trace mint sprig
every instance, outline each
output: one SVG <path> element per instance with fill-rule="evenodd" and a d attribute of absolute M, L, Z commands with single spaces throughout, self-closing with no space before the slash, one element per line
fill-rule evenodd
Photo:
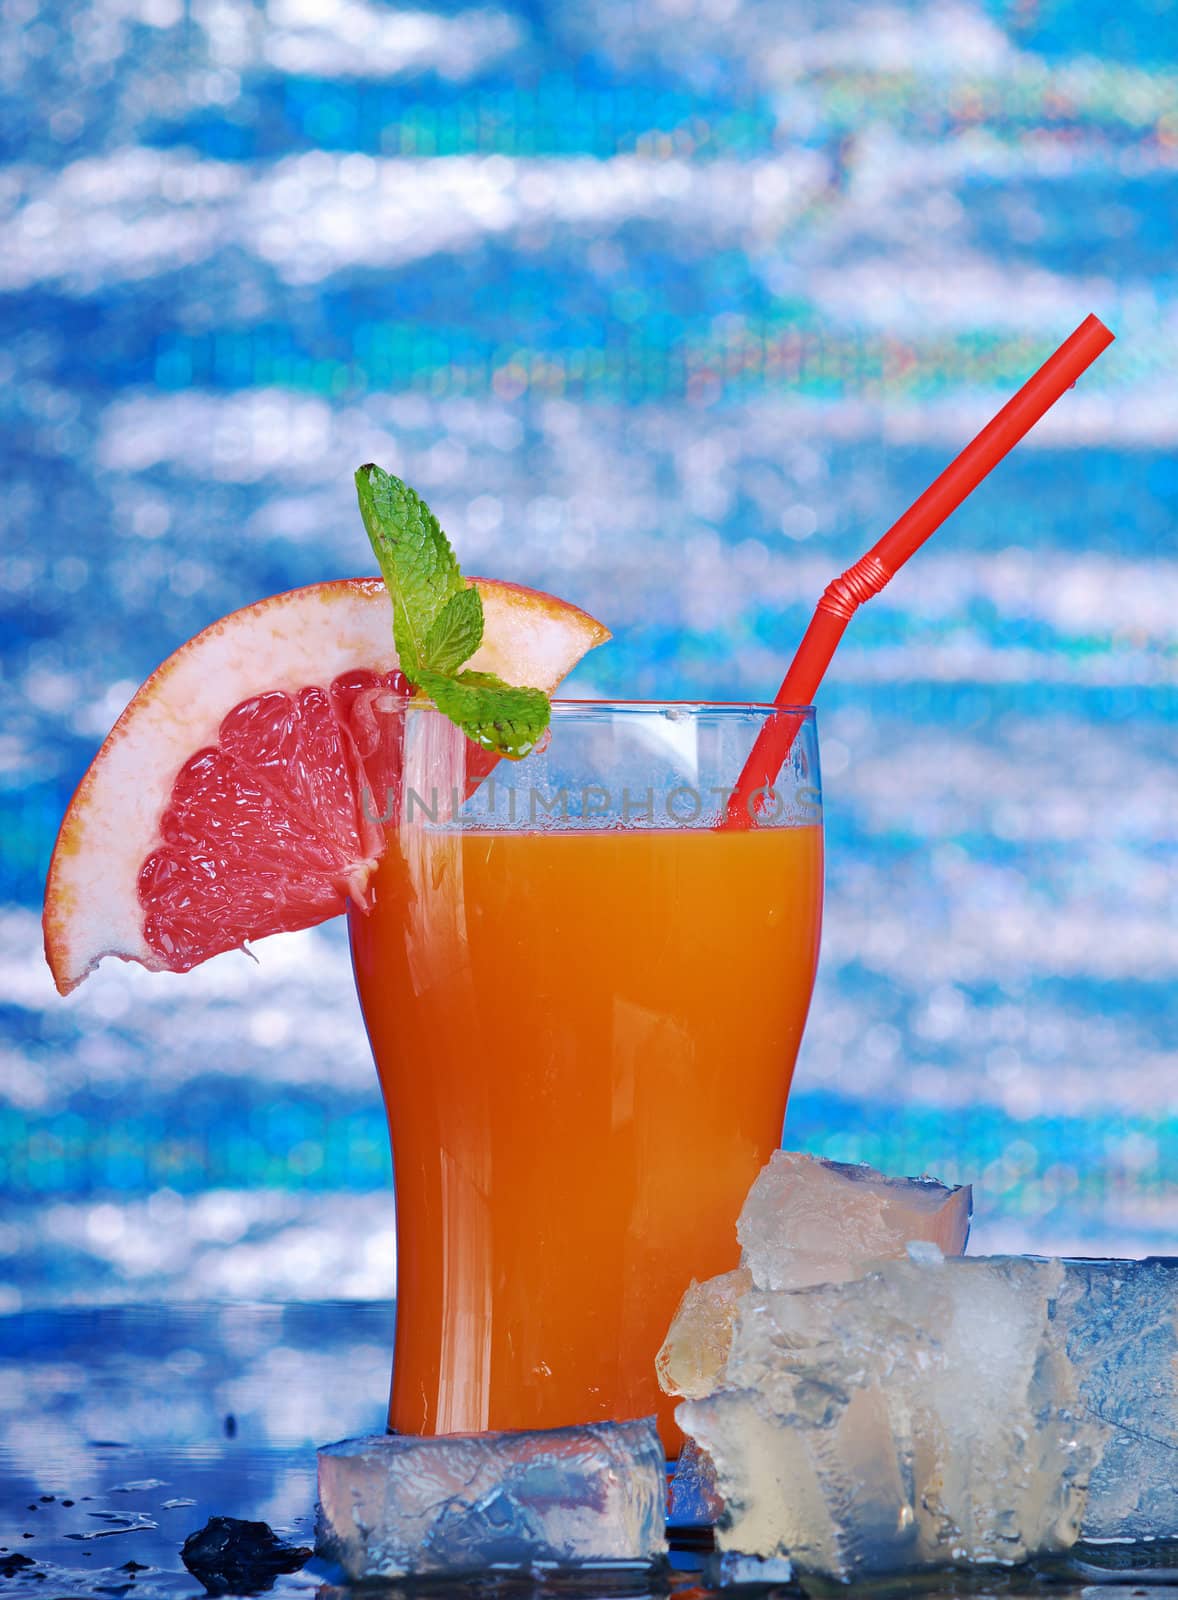
<path fill-rule="evenodd" d="M 393 634 L 402 673 L 474 742 L 505 757 L 518 760 L 532 751 L 549 724 L 549 699 L 541 689 L 511 686 L 493 674 L 462 669 L 482 642 L 484 623 L 481 595 L 464 580 L 448 539 L 425 502 L 406 483 L 368 463 L 355 473 L 361 515 L 393 605 Z"/>
<path fill-rule="evenodd" d="M 512 759 L 519 759 L 532 752 L 550 720 L 550 705 L 546 694 L 540 689 L 510 686 L 495 674 L 468 670 L 449 676 L 429 671 L 422 675 L 420 686 L 440 710 L 463 730 L 467 737 L 484 748 Z"/>
<path fill-rule="evenodd" d="M 476 588 L 465 588 L 452 595 L 431 626 L 424 642 L 424 659 L 430 669 L 441 674 L 456 673 L 480 646 L 484 628 L 484 618 L 481 596 Z"/>

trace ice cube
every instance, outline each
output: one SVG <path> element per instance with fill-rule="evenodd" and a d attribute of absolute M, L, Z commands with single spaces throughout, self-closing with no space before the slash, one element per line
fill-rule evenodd
<path fill-rule="evenodd" d="M 868 1166 L 839 1163 L 795 1152 L 776 1151 L 751 1187 L 736 1228 L 743 1250 L 742 1263 L 750 1270 L 758 1289 L 790 1289 L 817 1283 L 836 1283 L 856 1278 L 877 1260 L 902 1257 L 910 1240 L 934 1242 L 946 1256 L 965 1252 L 970 1224 L 972 1192 L 969 1186 L 949 1187 L 932 1178 L 891 1178 Z"/>
<path fill-rule="evenodd" d="M 743 1249 L 742 1266 L 733 1272 L 689 1285 L 655 1361 L 662 1390 L 694 1399 L 710 1393 L 722 1383 L 733 1331 L 744 1293 L 750 1288 L 783 1289 L 856 1278 L 875 1261 L 903 1256 L 910 1241 L 926 1241 L 947 1255 L 963 1254 L 968 1239 L 972 1191 L 968 1186 L 951 1188 L 931 1178 L 890 1178 L 867 1166 L 851 1166 L 793 1152 L 777 1151 L 755 1180 L 736 1226 Z"/>
<path fill-rule="evenodd" d="M 317 1551 L 340 1564 L 351 1580 L 488 1572 L 651 1566 L 665 1554 L 665 1456 L 653 1418 L 537 1431 L 435 1436 L 384 1435 L 343 1441 L 320 1449 Z"/>
<path fill-rule="evenodd" d="M 1107 1433 L 1100 1459 L 1093 1469 L 1081 1537 L 1095 1542 L 1178 1539 L 1178 1259 L 1155 1258 L 1143 1261 L 1102 1260 L 1066 1262 L 1066 1282 L 1057 1310 L 1069 1357 L 1077 1369 L 1081 1399 L 1089 1414 L 1104 1423 Z"/>
<path fill-rule="evenodd" d="M 705 1527 L 713 1525 L 724 1508 L 716 1483 L 715 1469 L 707 1456 L 690 1437 L 683 1445 L 670 1483 L 668 1524 L 677 1527 Z"/>
<path fill-rule="evenodd" d="M 741 1297 L 753 1287 L 752 1274 L 743 1267 L 701 1282 L 692 1281 L 678 1306 L 668 1335 L 656 1357 L 656 1371 L 663 1392 L 694 1398 L 710 1394 L 722 1380 Z"/>
<path fill-rule="evenodd" d="M 703 1565 L 702 1576 L 707 1588 L 717 1588 L 780 1585 L 791 1583 L 794 1575 L 791 1562 L 784 1558 L 766 1558 L 743 1555 L 728 1551 L 720 1551 L 708 1557 Z"/>
<path fill-rule="evenodd" d="M 979 1562 L 1015 1563 L 1033 1553 L 1065 1550 L 1077 1537 L 1090 1465 L 1100 1445 L 1100 1428 L 1078 1403 L 1077 1369 L 1067 1358 L 1064 1329 L 1053 1316 L 1065 1282 L 1063 1264 L 1019 1258 L 944 1259 L 937 1250 L 917 1248 L 910 1259 L 885 1262 L 860 1281 L 781 1291 L 752 1290 L 742 1301 L 723 1388 L 708 1398 L 685 1401 L 676 1419 L 712 1460 L 726 1509 L 717 1528 L 718 1548 L 768 1558 L 791 1557 L 799 1568 L 841 1581 L 923 1567 Z"/>

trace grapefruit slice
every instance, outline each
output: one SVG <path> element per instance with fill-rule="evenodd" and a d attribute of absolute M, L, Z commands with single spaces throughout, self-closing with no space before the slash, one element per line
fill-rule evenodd
<path fill-rule="evenodd" d="M 274 932 L 309 927 L 346 909 L 349 899 L 361 904 L 382 846 L 380 802 L 399 765 L 399 730 L 407 695 L 393 645 L 390 600 L 380 578 L 319 583 L 264 599 L 213 624 L 170 656 L 136 693 L 91 764 L 65 814 L 49 869 L 43 916 L 46 957 L 60 993 L 72 990 L 108 954 L 157 970 L 185 971 L 212 955 Z M 474 578 L 483 598 L 484 640 L 469 666 L 551 692 L 587 650 L 611 637 L 600 623 L 570 603 L 512 584 Z M 365 785 L 378 797 L 376 807 L 361 802 Z"/>

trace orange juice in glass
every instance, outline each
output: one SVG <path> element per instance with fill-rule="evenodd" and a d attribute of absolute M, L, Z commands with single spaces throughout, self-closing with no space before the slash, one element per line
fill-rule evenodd
<path fill-rule="evenodd" d="M 354 972 L 390 1122 L 397 1214 L 397 1320 L 389 1426 L 416 1433 L 543 1427 L 656 1413 L 669 1454 L 678 1452 L 673 1404 L 658 1388 L 653 1361 L 684 1288 L 738 1263 L 734 1221 L 753 1178 L 780 1141 L 788 1090 L 810 1000 L 819 947 L 823 865 L 820 783 L 813 711 L 802 711 L 788 762 L 771 791 L 758 797 L 748 829 L 718 830 L 730 787 L 772 706 L 555 701 L 548 743 L 524 761 L 488 764 L 452 724 L 428 707 L 405 711 L 404 765 L 396 791 L 380 799 L 390 823 L 372 911 L 350 915 Z"/>

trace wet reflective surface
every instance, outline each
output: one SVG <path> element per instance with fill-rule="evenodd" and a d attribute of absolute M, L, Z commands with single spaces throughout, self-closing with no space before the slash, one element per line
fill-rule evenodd
<path fill-rule="evenodd" d="M 383 1427 L 393 1307 L 385 1303 L 104 1308 L 24 1313 L 0 1319 L 0 1595 L 43 1600 L 200 1596 L 206 1591 L 180 1560 L 183 1541 L 215 1515 L 266 1521 L 288 1545 L 313 1543 L 316 1444 Z M 575 1588 L 583 1600 L 615 1594 L 701 1596 L 700 1551 L 683 1548 L 674 1555 L 672 1572 L 653 1583 L 592 1580 Z M 299 1571 L 274 1577 L 272 1593 L 337 1599 L 342 1593 L 326 1566 L 313 1560 Z M 1035 1592 L 1035 1579 L 1019 1576 L 920 1584 L 926 1596 Z M 1056 1583 L 1049 1592 L 1063 1600 L 1088 1594 L 1124 1600 L 1157 1591 L 1126 1573 L 1119 1584 Z M 484 1585 L 447 1585 L 444 1592 L 474 1596 Z M 525 1583 L 508 1586 L 512 1592 L 539 1596 L 544 1589 Z"/>
<path fill-rule="evenodd" d="M 8 1595 L 201 1594 L 204 1587 L 186 1571 L 179 1554 L 183 1540 L 217 1514 L 268 1522 L 287 1543 L 313 1544 L 316 1443 L 383 1427 L 392 1329 L 391 1304 L 298 1306 L 144 1307 L 23 1314 L 0 1320 L 0 1547 L 0 1564 L 19 1554 L 36 1563 L 13 1572 L 3 1586 Z M 320 1584 L 324 1575 L 298 1572 L 276 1578 L 275 1589 L 300 1592 Z"/>

